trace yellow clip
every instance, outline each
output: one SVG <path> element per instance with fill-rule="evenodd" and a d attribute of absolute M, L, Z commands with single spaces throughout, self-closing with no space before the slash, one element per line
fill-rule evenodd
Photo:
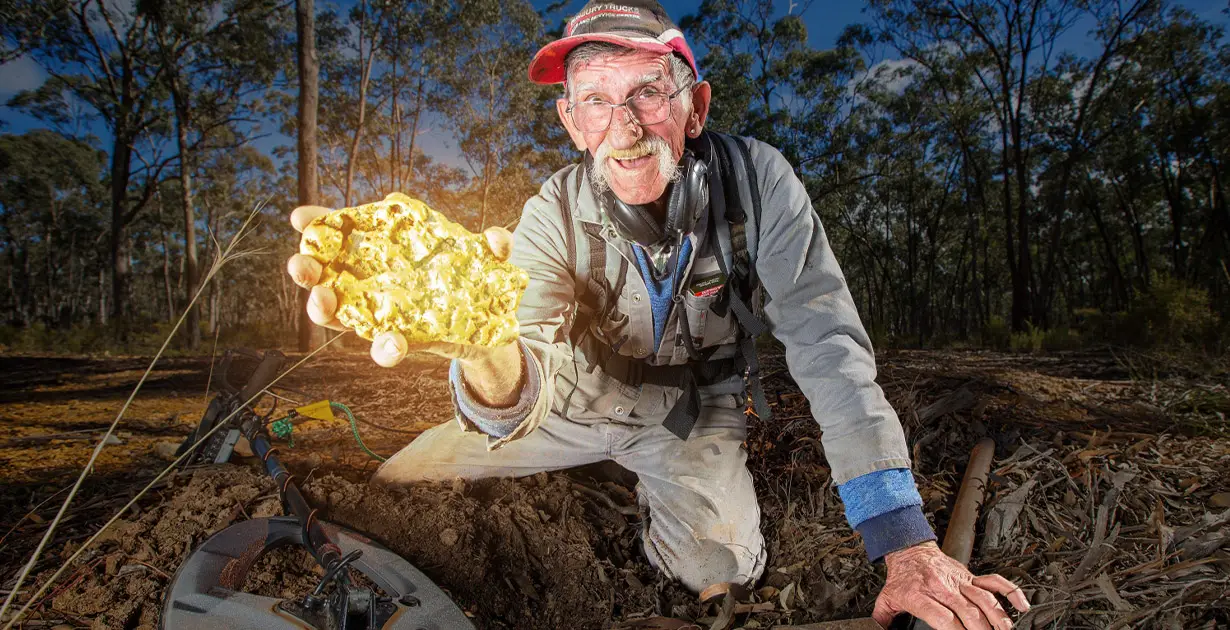
<path fill-rule="evenodd" d="M 319 420 L 330 421 L 335 419 L 329 400 L 322 400 L 294 409 L 299 415 Z"/>

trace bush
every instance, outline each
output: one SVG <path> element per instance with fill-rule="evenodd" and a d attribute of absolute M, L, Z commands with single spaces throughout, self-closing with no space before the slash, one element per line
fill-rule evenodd
<path fill-rule="evenodd" d="M 104 327 L 85 324 L 80 324 L 64 330 L 50 328 L 40 322 L 25 327 L 13 326 L 0 327 L 0 350 L 23 352 L 50 352 L 60 354 L 77 354 L 103 351 L 114 345 L 112 331 Z"/>
<path fill-rule="evenodd" d="M 1064 326 L 1048 330 L 1043 335 L 1041 342 L 1042 348 L 1049 352 L 1060 351 L 1075 350 L 1082 347 L 1082 338 L 1079 333 Z"/>
<path fill-rule="evenodd" d="M 983 346 L 998 350 L 1007 350 L 1011 348 L 1013 335 L 1009 326 L 1003 318 L 996 316 L 992 316 L 983 329 L 981 333 L 981 342 Z"/>
<path fill-rule="evenodd" d="M 130 324 L 126 342 L 122 341 L 119 329 L 112 325 L 79 324 L 67 329 L 49 328 L 40 322 L 27 326 L 0 326 L 0 352 L 17 352 L 59 354 L 85 354 L 110 353 L 151 355 L 157 352 L 171 331 L 173 324 L 165 321 L 142 321 Z M 250 325 L 243 327 L 224 327 L 218 339 L 218 348 L 224 348 L 240 346 L 257 349 L 285 347 L 294 343 L 293 334 L 286 332 L 281 325 Z M 168 346 L 166 355 L 209 353 L 213 345 L 213 336 L 202 330 L 202 346 L 193 352 L 186 347 L 186 334 L 181 330 Z"/>
<path fill-rule="evenodd" d="M 1031 323 L 1027 322 L 1027 330 L 1023 332 L 1011 334 L 1010 345 L 1010 349 L 1015 352 L 1021 352 L 1040 353 L 1043 349 L 1044 345 L 1045 333 L 1043 329 L 1036 327 Z"/>
<path fill-rule="evenodd" d="M 1127 333 L 1140 333 L 1142 329 L 1149 344 L 1155 346 L 1183 347 L 1212 349 L 1218 340 L 1219 319 L 1211 307 L 1207 290 L 1187 285 L 1182 280 L 1155 274 L 1152 278 L 1150 290 L 1135 301 L 1131 313 L 1122 324 L 1128 328 Z"/>

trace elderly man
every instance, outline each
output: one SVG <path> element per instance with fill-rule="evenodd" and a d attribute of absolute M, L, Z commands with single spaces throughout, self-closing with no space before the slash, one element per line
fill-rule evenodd
<path fill-rule="evenodd" d="M 528 72 L 532 81 L 565 84 L 557 113 L 585 161 L 557 172 L 526 205 L 514 238 L 497 229 L 486 232 L 493 251 L 526 270 L 531 280 L 518 312 L 519 342 L 494 349 L 438 343 L 409 346 L 399 333 L 382 334 L 373 342 L 372 357 L 390 367 L 414 350 L 453 358 L 450 378 L 456 418 L 422 434 L 377 470 L 376 483 L 526 475 L 612 459 L 638 475 L 637 499 L 648 511 L 642 546 L 651 564 L 696 592 L 720 584 L 755 582 L 765 569 L 766 554 L 752 478 L 745 465 L 746 403 L 749 393 L 766 419 L 752 342 L 762 329 L 750 291 L 763 289 L 768 330 L 785 345 L 788 365 L 822 427 L 825 450 L 851 525 L 862 535 L 869 558 L 886 562 L 888 576 L 873 615 L 884 626 L 899 612 L 910 612 L 937 628 L 1007 628 L 1012 623 L 994 593 L 1005 595 L 1018 610 L 1029 606 L 1020 590 L 999 575 L 975 576 L 937 549 L 909 468 L 908 451 L 899 421 L 876 384 L 873 354 L 838 265 L 804 188 L 778 150 L 762 143 L 704 131 L 712 90 L 698 75 L 693 55 L 679 30 L 654 0 L 626 0 L 619 4 L 590 2 L 568 25 L 567 35 L 539 50 Z M 336 327 L 336 295 L 316 285 L 307 309 L 315 322 Z M 290 273 L 302 287 L 316 284 L 321 266 L 298 255 L 289 262 Z M 326 209 L 303 206 L 291 218 L 298 229 Z"/>

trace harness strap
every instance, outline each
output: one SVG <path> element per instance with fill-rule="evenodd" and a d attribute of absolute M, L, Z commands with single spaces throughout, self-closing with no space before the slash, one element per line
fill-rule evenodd
<path fill-rule="evenodd" d="M 701 408 L 699 392 L 693 370 L 685 370 L 680 384 L 682 395 L 668 413 L 663 423 L 663 427 L 682 440 L 686 440 L 690 434 L 699 417 Z"/>
<path fill-rule="evenodd" d="M 729 278 L 728 282 L 733 286 L 729 292 L 729 306 L 738 321 L 740 329 L 740 339 L 738 343 L 745 365 L 745 385 L 751 398 L 755 414 L 762 420 L 771 419 L 771 413 L 761 382 L 754 341 L 768 330 L 767 326 L 754 315 L 745 298 L 750 297 L 756 284 L 754 266 L 748 251 L 745 226 L 746 214 L 743 210 L 741 195 L 736 191 L 732 204 L 727 204 L 726 195 L 713 195 L 714 213 L 724 215 L 730 224 L 733 270 L 728 269 L 723 255 L 716 256 L 720 271 Z M 755 177 L 746 147 L 739 139 L 733 138 L 738 150 L 732 152 L 722 139 L 724 151 L 716 151 L 724 166 L 728 166 L 726 181 L 734 181 L 738 176 L 733 162 L 742 162 L 749 189 L 755 218 L 759 221 L 760 216 Z"/>
<path fill-rule="evenodd" d="M 733 270 L 726 264 L 724 251 L 719 251 L 716 257 L 720 270 L 728 279 L 727 298 L 722 308 L 729 307 L 734 313 L 740 328 L 739 346 L 741 357 L 737 364 L 743 373 L 745 386 L 757 417 L 767 420 L 772 417 L 760 378 L 755 341 L 768 327 L 754 315 L 745 298 L 750 297 L 756 284 L 754 266 L 751 262 L 746 235 L 746 214 L 738 180 L 741 173 L 746 177 L 756 219 L 760 217 L 754 173 L 746 146 L 736 139 L 737 149 L 732 150 L 726 140 L 713 135 L 718 168 L 709 169 L 711 214 L 710 237 L 718 236 L 717 217 L 723 217 L 729 228 Z M 695 369 L 708 357 L 695 348 L 685 313 L 680 320 L 690 361 L 678 382 L 683 394 L 668 413 L 664 426 L 681 439 L 686 439 L 699 419 L 700 401 Z M 743 169 L 737 169 L 735 163 L 742 163 Z"/>

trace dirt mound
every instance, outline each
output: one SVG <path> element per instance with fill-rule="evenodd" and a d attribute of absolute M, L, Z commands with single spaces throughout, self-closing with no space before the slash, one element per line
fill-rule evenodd
<path fill-rule="evenodd" d="M 596 511 L 576 495 L 569 478 L 543 474 L 521 480 L 497 480 L 393 490 L 350 483 L 333 475 L 307 485 L 306 493 L 314 504 L 324 507 L 329 520 L 367 533 L 410 560 L 458 598 L 463 607 L 488 627 L 545 628 L 573 627 L 596 628 L 608 624 L 615 610 L 610 580 L 599 579 L 616 570 L 609 559 L 599 559 L 595 552 L 599 539 L 629 534 L 621 517 L 593 519 Z"/>
<path fill-rule="evenodd" d="M 90 628 L 111 628 L 152 627 L 157 624 L 163 588 L 189 550 L 233 522 L 254 515 L 267 515 L 279 511 L 271 481 L 244 468 L 228 466 L 201 470 L 182 479 L 177 489 L 173 484 L 163 503 L 134 517 L 119 520 L 106 531 L 79 562 L 80 569 L 59 581 L 64 586 L 49 597 L 56 615 L 64 615 L 73 620 L 90 620 Z M 77 548 L 70 541 L 60 554 L 65 558 Z M 54 567 L 39 578 L 40 583 L 50 575 Z"/>
<path fill-rule="evenodd" d="M 518 628 L 603 627 L 634 610 L 654 610 L 659 592 L 653 570 L 635 555 L 636 532 L 612 506 L 578 489 L 579 482 L 564 475 L 540 475 L 524 479 L 420 486 L 402 490 L 383 489 L 329 475 L 305 483 L 304 494 L 323 511 L 326 520 L 367 533 L 416 565 L 450 593 L 480 628 Z M 163 491 L 163 502 L 112 526 L 49 597 L 46 618 L 61 618 L 97 628 L 156 628 L 165 586 L 189 551 L 229 524 L 248 518 L 282 513 L 273 484 L 253 466 L 225 465 L 185 474 Z M 249 573 L 243 590 L 269 596 L 298 599 L 315 586 L 322 572 L 305 550 L 285 547 L 262 556 Z M 664 589 L 677 602 L 691 597 L 675 586 Z M 48 577 L 58 563 L 39 574 L 39 584 Z M 60 555 L 64 559 L 76 548 L 70 543 Z"/>

